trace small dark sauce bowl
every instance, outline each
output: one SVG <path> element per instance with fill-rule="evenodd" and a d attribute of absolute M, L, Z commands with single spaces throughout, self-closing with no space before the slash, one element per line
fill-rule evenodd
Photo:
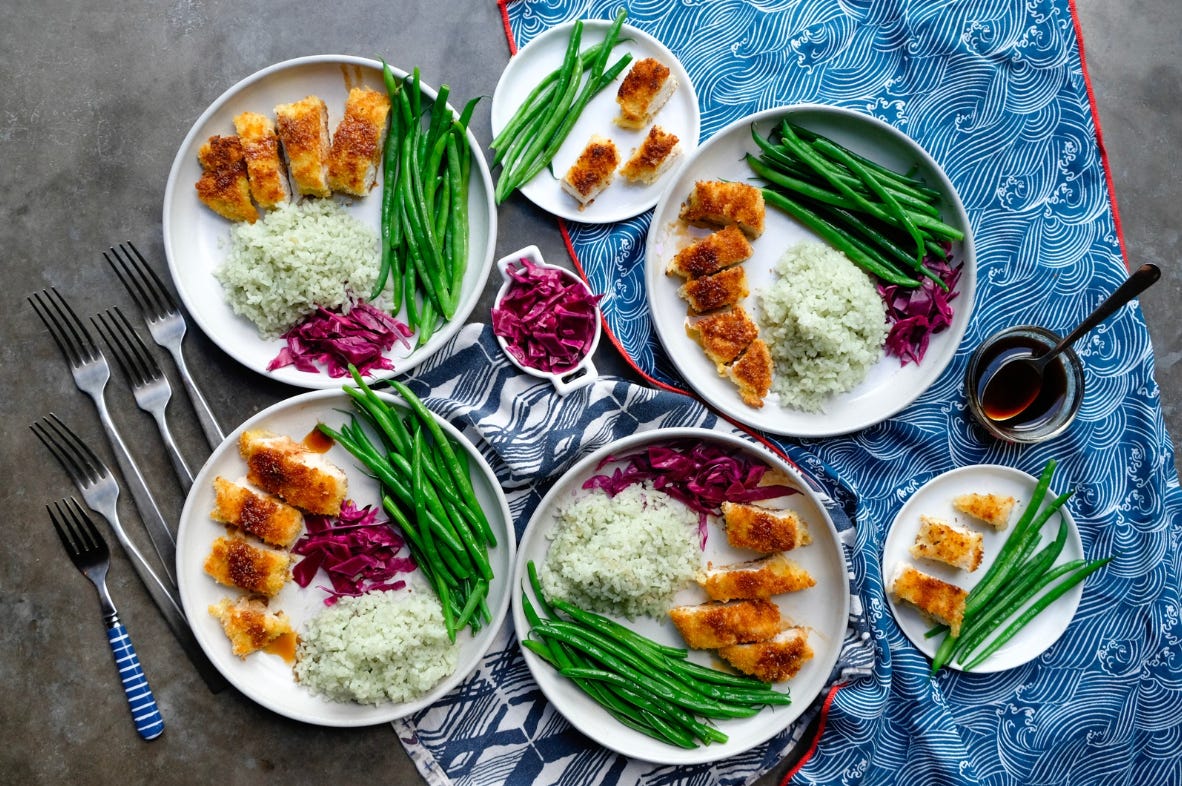
<path fill-rule="evenodd" d="M 986 415 L 982 397 L 986 384 L 1000 365 L 1010 357 L 1039 355 L 1057 344 L 1061 337 L 1046 329 L 1035 326 L 1018 326 L 1001 331 L 988 338 L 979 346 L 970 359 L 965 378 L 968 407 L 978 423 L 995 438 L 1012 443 L 1035 443 L 1047 440 L 1063 432 L 1076 416 L 1084 393 L 1083 367 L 1078 355 L 1070 348 L 1064 350 L 1045 369 L 1042 391 L 1037 399 L 1022 413 L 1007 420 L 994 420 Z"/>

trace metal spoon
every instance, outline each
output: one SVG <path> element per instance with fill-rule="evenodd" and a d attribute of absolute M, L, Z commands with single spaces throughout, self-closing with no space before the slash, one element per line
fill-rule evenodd
<path fill-rule="evenodd" d="M 1004 397 L 1012 405 L 1006 409 L 990 411 L 988 415 L 994 421 L 1006 421 L 1018 416 L 1036 400 L 1042 388 L 1044 372 L 1048 363 L 1082 336 L 1102 322 L 1160 278 L 1160 269 L 1152 264 L 1143 264 L 1086 318 L 1078 326 L 1051 349 L 1036 357 L 1030 356 L 1012 358 L 1003 363 L 986 382 L 981 397 L 983 401 L 999 400 L 999 391 L 1009 391 Z M 1023 395 L 1016 395 L 1020 390 Z"/>

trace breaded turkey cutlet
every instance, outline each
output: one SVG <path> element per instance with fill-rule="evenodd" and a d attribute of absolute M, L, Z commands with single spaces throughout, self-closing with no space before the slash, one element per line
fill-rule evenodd
<path fill-rule="evenodd" d="M 737 226 L 750 239 L 758 238 L 764 231 L 766 209 L 762 192 L 756 187 L 747 183 L 724 181 L 697 181 L 681 208 L 680 218 L 693 225 L 720 228 L 732 225 Z"/>
<path fill-rule="evenodd" d="M 208 607 L 208 612 L 219 621 L 231 644 L 233 654 L 243 658 L 270 645 L 282 636 L 295 636 L 285 611 L 270 612 L 262 600 L 241 596 L 234 601 L 224 599 Z"/>
<path fill-rule="evenodd" d="M 615 122 L 622 127 L 632 129 L 641 129 L 651 121 L 655 115 L 666 103 L 678 86 L 677 80 L 666 65 L 652 58 L 644 58 L 635 62 L 621 83 L 617 93 L 617 101 L 620 107 L 620 113 Z"/>
<path fill-rule="evenodd" d="M 247 164 L 240 139 L 236 136 L 213 135 L 199 148 L 198 159 L 203 171 L 195 186 L 199 200 L 219 215 L 231 221 L 254 223 L 258 217 L 258 212 L 251 199 Z"/>
<path fill-rule="evenodd" d="M 259 492 L 246 485 L 218 476 L 213 481 L 215 503 L 211 515 L 212 520 L 233 526 L 273 546 L 286 549 L 291 547 L 303 530 L 304 520 L 299 510 L 271 495 Z"/>
<path fill-rule="evenodd" d="M 723 647 L 718 650 L 719 655 L 733 667 L 764 682 L 781 682 L 794 677 L 805 663 L 815 655 L 808 641 L 808 631 L 801 627 L 789 627 L 768 640 L 747 644 L 740 644 Z"/>
<path fill-rule="evenodd" d="M 692 279 L 686 282 L 679 288 L 678 293 L 681 298 L 687 301 L 691 310 L 700 314 L 735 305 L 749 294 L 745 270 L 742 266 L 734 266 L 713 274 Z"/>
<path fill-rule="evenodd" d="M 713 649 L 731 645 L 765 640 L 777 634 L 783 626 L 779 606 L 765 599 L 751 599 L 723 603 L 710 602 L 698 605 L 675 606 L 668 613 L 688 646 L 695 649 Z"/>
<path fill-rule="evenodd" d="M 332 194 L 328 182 L 328 158 L 330 147 L 327 105 L 318 97 L 310 95 L 298 101 L 275 106 L 277 132 L 286 156 L 292 181 L 298 193 L 319 197 L 327 197 Z"/>
<path fill-rule="evenodd" d="M 204 570 L 220 584 L 234 587 L 263 596 L 272 597 L 279 593 L 291 576 L 292 556 L 287 552 L 251 545 L 243 537 L 217 537 L 204 564 Z"/>
<path fill-rule="evenodd" d="M 615 144 L 611 139 L 594 134 L 580 155 L 561 180 L 561 188 L 580 202 L 580 210 L 592 203 L 599 194 L 610 185 L 619 162 L 619 156 Z"/>
<path fill-rule="evenodd" d="M 935 561 L 971 572 L 978 568 L 983 558 L 983 538 L 980 533 L 972 532 L 928 515 L 920 515 L 920 529 L 910 550 L 911 556 Z"/>
<path fill-rule="evenodd" d="M 891 585 L 891 592 L 900 600 L 911 604 L 933 620 L 949 626 L 953 637 L 959 636 L 961 624 L 963 620 L 967 592 L 961 588 L 918 570 L 908 565 L 901 565 L 897 571 Z"/>
<path fill-rule="evenodd" d="M 354 87 L 349 91 L 342 118 L 333 132 L 328 160 L 328 184 L 331 190 L 357 196 L 365 196 L 375 183 L 382 153 L 390 104 L 387 92 L 364 87 Z"/>
<path fill-rule="evenodd" d="M 754 250 L 746 237 L 737 226 L 728 226 L 707 236 L 680 250 L 669 263 L 666 270 L 667 274 L 676 275 L 689 279 L 707 276 L 743 262 L 752 256 Z"/>
<path fill-rule="evenodd" d="M 672 164 L 680 153 L 681 149 L 678 137 L 658 126 L 654 125 L 621 170 L 621 175 L 629 181 L 650 184 L 656 181 Z"/>
<path fill-rule="evenodd" d="M 715 365 L 720 376 L 726 376 L 727 372 L 726 365 L 735 360 L 759 335 L 758 326 L 748 315 L 741 305 L 737 304 L 731 308 L 714 313 L 696 320 L 687 321 L 686 328 L 688 334 L 701 345 L 706 355 Z"/>
<path fill-rule="evenodd" d="M 774 367 L 769 348 L 762 339 L 756 338 L 748 346 L 739 357 L 726 368 L 726 376 L 738 386 L 741 399 L 751 407 L 760 408 L 771 387 Z"/>
<path fill-rule="evenodd" d="M 989 525 L 999 531 L 1006 528 L 1013 508 L 1016 503 L 1015 497 L 992 494 L 967 493 L 953 498 L 953 505 L 955 509 Z"/>
<path fill-rule="evenodd" d="M 240 452 L 247 464 L 247 480 L 255 486 L 276 495 L 288 503 L 308 513 L 337 516 L 348 491 L 347 475 L 321 455 L 288 437 L 263 430 L 246 430 L 239 438 Z"/>
<path fill-rule="evenodd" d="M 765 554 L 787 551 L 812 543 L 806 523 L 792 510 L 775 510 L 745 503 L 723 502 L 722 508 L 727 540 L 733 547 L 750 549 Z"/>
<path fill-rule="evenodd" d="M 806 589 L 815 585 L 815 581 L 808 571 L 780 553 L 763 558 L 705 570 L 700 583 L 710 599 L 720 601 L 739 599 L 768 598 L 774 595 Z"/>
<path fill-rule="evenodd" d="M 241 142 L 248 172 L 250 191 L 256 203 L 265 210 L 271 210 L 290 200 L 290 189 L 282 159 L 279 142 L 274 123 L 269 117 L 255 112 L 242 112 L 234 117 L 234 125 Z"/>

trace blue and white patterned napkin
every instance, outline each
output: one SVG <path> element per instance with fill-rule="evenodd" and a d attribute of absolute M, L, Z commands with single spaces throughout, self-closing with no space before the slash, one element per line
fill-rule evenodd
<path fill-rule="evenodd" d="M 485 786 L 547 784 L 566 786 L 647 782 L 676 785 L 740 784 L 766 771 L 795 746 L 818 711 L 826 692 L 786 731 L 749 752 L 712 765 L 667 767 L 631 760 L 608 751 L 572 728 L 543 697 L 521 655 L 509 618 L 475 673 L 429 709 L 393 723 L 401 741 L 425 778 L 433 785 Z M 619 378 L 603 378 L 562 398 L 549 383 L 523 374 L 508 362 L 488 327 L 470 324 L 406 382 L 432 409 L 460 428 L 488 459 L 506 492 L 519 539 L 548 486 L 578 459 L 601 446 L 632 433 L 664 427 L 691 426 L 732 430 L 691 397 L 640 386 Z M 870 680 L 882 654 L 871 634 L 857 586 L 852 586 L 850 625 L 830 684 Z M 849 511 L 835 500 L 852 500 L 850 492 L 797 457 L 797 463 L 826 502 L 849 559 L 856 533 Z"/>

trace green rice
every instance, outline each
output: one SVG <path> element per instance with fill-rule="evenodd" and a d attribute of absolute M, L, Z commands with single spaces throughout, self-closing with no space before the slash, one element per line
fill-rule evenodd
<path fill-rule="evenodd" d="M 263 338 L 273 338 L 282 334 L 320 306 L 329 309 L 342 307 L 354 297 L 365 297 L 375 285 L 380 268 L 379 240 L 377 233 L 350 215 L 332 199 L 322 199 L 282 205 L 254 224 L 238 223 L 231 231 L 231 246 L 227 261 L 213 273 L 223 287 L 226 299 L 233 311 L 254 323 Z"/>
<path fill-rule="evenodd" d="M 457 669 L 460 646 L 449 641 L 440 604 L 434 596 L 427 592 L 376 591 L 360 596 L 343 598 L 307 622 L 300 636 L 295 673 L 299 682 L 315 693 L 334 701 L 373 704 L 410 701 L 423 695 Z"/>
<path fill-rule="evenodd" d="M 855 388 L 882 356 L 887 330 L 885 307 L 870 277 L 840 252 L 819 243 L 800 243 L 786 251 L 774 268 L 775 283 L 758 293 L 760 332 L 770 350 L 775 369 L 772 388 L 781 406 L 813 412 L 822 411 L 828 398 Z"/>
<path fill-rule="evenodd" d="M 676 593 L 691 583 L 701 564 L 697 540 L 698 516 L 686 506 L 646 482 L 630 485 L 611 498 L 599 488 L 560 507 L 547 556 L 539 572 L 545 592 L 590 610 L 632 618 L 638 615 L 664 616 Z"/>

